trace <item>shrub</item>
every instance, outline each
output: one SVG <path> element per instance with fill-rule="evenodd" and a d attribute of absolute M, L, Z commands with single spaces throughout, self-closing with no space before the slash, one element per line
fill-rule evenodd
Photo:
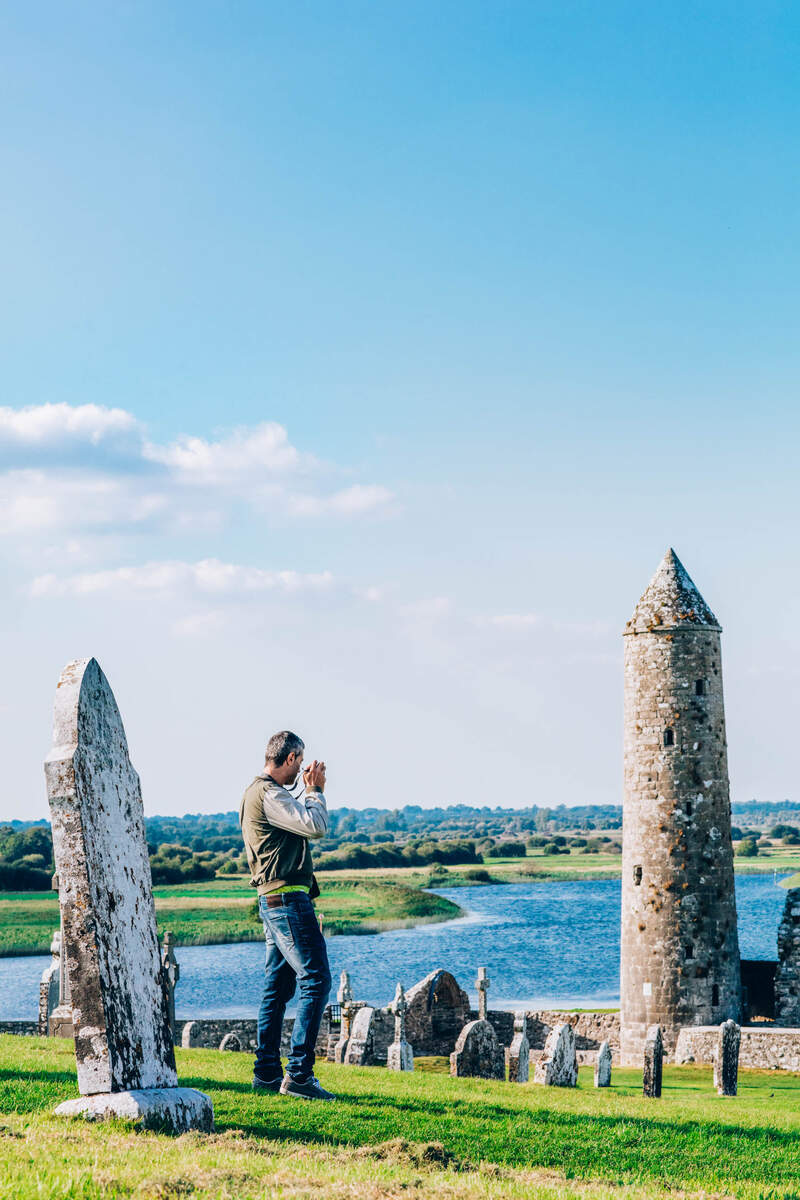
<path fill-rule="evenodd" d="M 745 857 L 754 857 L 758 855 L 759 850 L 757 841 L 751 837 L 746 837 L 739 844 L 736 852 L 738 856 Z"/>
<path fill-rule="evenodd" d="M 554 842 L 550 842 L 544 845 L 543 853 L 546 855 L 557 855 L 561 853 L 561 848 Z"/>
<path fill-rule="evenodd" d="M 229 859 L 222 863 L 218 870 L 220 874 L 230 875 L 237 874 L 239 870 L 239 867 L 236 861 L 232 859 Z"/>
<path fill-rule="evenodd" d="M 472 882 L 481 883 L 491 883 L 492 879 L 488 871 L 480 868 L 471 868 L 464 872 L 464 878 Z"/>
<path fill-rule="evenodd" d="M 599 854 L 599 847 L 597 843 L 589 842 L 581 848 L 580 853 L 585 854 Z"/>
<path fill-rule="evenodd" d="M 525 857 L 526 853 L 525 844 L 519 841 L 506 841 L 504 842 L 498 842 L 488 849 L 487 853 L 487 857 L 493 858 L 514 857 Z"/>
<path fill-rule="evenodd" d="M 41 891 L 50 890 L 52 885 L 52 874 L 48 871 L 29 866 L 0 863 L 0 891 Z"/>

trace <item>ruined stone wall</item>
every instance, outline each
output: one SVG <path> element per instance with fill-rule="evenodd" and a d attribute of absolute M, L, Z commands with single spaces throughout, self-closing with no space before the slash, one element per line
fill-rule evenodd
<path fill-rule="evenodd" d="M 620 1052 L 620 1012 L 597 1012 L 540 1011 L 526 1013 L 526 1033 L 532 1052 L 542 1051 L 551 1028 L 566 1022 L 571 1025 L 575 1034 L 577 1052 L 596 1051 L 604 1041 L 608 1042 L 616 1061 Z"/>
<path fill-rule="evenodd" d="M 740 1019 L 741 994 L 719 626 L 691 624 L 650 630 L 629 627 L 625 641 L 625 736 L 621 966 L 622 1062 L 634 1065 L 642 1061 L 646 1028 L 654 1023 L 661 1025 L 666 1052 L 672 1052 L 681 1025 L 718 1024 L 727 1018 Z"/>
<path fill-rule="evenodd" d="M 255 1052 L 257 1041 L 257 1023 L 255 1019 L 210 1019 L 203 1018 L 192 1020 L 175 1020 L 175 1044 L 191 1048 L 218 1049 L 224 1037 L 231 1033 L 239 1039 L 243 1050 Z M 325 1056 L 327 1049 L 327 1043 L 331 1028 L 329 1010 L 325 1010 L 315 1048 L 317 1055 Z M 281 1041 L 281 1054 L 288 1055 L 295 1018 L 285 1018 L 283 1022 Z"/>
<path fill-rule="evenodd" d="M 739 1067 L 749 1069 L 777 1069 L 795 1072 L 800 1071 L 800 1028 L 784 1028 L 773 1026 L 742 1027 L 739 1060 Z M 679 1034 L 674 1057 L 676 1063 L 712 1064 L 719 1037 L 719 1027 L 696 1027 L 682 1029 Z"/>
<path fill-rule="evenodd" d="M 800 1025 L 800 889 L 790 889 L 787 894 L 784 910 L 778 933 L 778 964 L 774 983 L 775 1017 L 777 1023 L 785 1026 Z"/>

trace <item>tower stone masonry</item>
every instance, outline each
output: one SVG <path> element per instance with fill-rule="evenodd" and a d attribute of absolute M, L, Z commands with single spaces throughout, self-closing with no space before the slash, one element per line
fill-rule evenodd
<path fill-rule="evenodd" d="M 625 688 L 621 970 L 621 1062 L 641 1066 L 648 1026 L 660 1025 L 666 1054 L 672 1054 L 681 1025 L 717 1025 L 728 1019 L 741 1020 L 741 989 L 719 624 L 673 550 L 668 551 L 625 628 Z"/>

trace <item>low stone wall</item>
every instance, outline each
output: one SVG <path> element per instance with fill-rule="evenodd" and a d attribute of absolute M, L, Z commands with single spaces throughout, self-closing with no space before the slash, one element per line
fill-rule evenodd
<path fill-rule="evenodd" d="M 7 1021 L 5 1022 L 0 1022 L 0 1034 L 11 1034 L 21 1036 L 38 1036 L 40 1031 L 37 1022 L 25 1021 Z"/>
<path fill-rule="evenodd" d="M 741 1027 L 739 1066 L 744 1069 L 770 1069 L 800 1072 L 800 1029 L 766 1025 Z M 695 1063 L 706 1065 L 711 1064 L 719 1035 L 719 1026 L 706 1027 L 683 1027 L 679 1032 L 674 1059 L 677 1064 Z"/>
<path fill-rule="evenodd" d="M 596 1051 L 604 1041 L 608 1041 L 614 1060 L 618 1060 L 620 1051 L 620 1015 L 618 1011 L 608 1012 L 575 1012 L 552 1010 L 534 1012 L 526 1012 L 526 1033 L 531 1049 L 535 1051 L 543 1049 L 548 1034 L 553 1027 L 562 1023 L 570 1023 L 575 1033 L 577 1051 Z M 593 1061 L 593 1056 L 583 1060 L 578 1061 Z"/>
<path fill-rule="evenodd" d="M 255 1052 L 257 1041 L 257 1022 L 252 1019 L 196 1019 L 192 1020 L 175 1020 L 175 1044 L 184 1048 L 197 1048 L 218 1049 L 226 1037 L 237 1038 L 241 1051 Z M 330 1009 L 324 1013 L 316 1045 L 316 1054 L 325 1056 L 331 1026 Z M 289 1051 L 294 1022 L 294 1018 L 284 1018 L 281 1041 L 281 1054 L 285 1056 Z"/>

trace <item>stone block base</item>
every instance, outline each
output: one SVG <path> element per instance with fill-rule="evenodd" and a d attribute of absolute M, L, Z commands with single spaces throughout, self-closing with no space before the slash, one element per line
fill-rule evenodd
<path fill-rule="evenodd" d="M 170 1088 L 138 1089 L 113 1093 L 103 1093 L 84 1096 L 64 1102 L 55 1109 L 55 1116 L 78 1117 L 92 1121 L 115 1119 L 132 1121 L 144 1128 L 179 1133 L 195 1130 L 210 1132 L 214 1127 L 212 1102 L 208 1096 L 193 1088 Z"/>

